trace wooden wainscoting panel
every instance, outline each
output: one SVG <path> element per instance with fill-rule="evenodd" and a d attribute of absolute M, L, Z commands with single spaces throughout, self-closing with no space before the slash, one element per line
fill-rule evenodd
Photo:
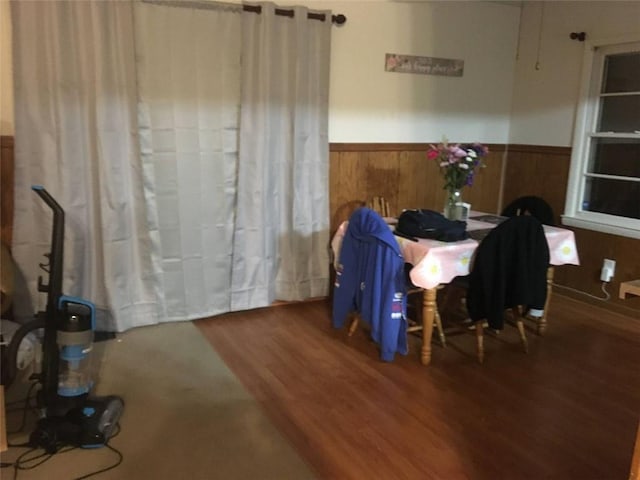
<path fill-rule="evenodd" d="M 433 208 L 443 202 L 440 198 L 440 193 L 435 184 L 435 179 L 438 172 L 434 163 L 427 160 L 425 153 L 418 151 L 404 151 L 400 153 L 398 187 L 397 191 L 398 215 L 404 209 L 427 208 Z"/>
<path fill-rule="evenodd" d="M 1 231 L 0 238 L 6 245 L 11 246 L 13 221 L 14 193 L 14 138 L 10 136 L 1 136 L 0 141 L 0 212 Z"/>
<path fill-rule="evenodd" d="M 544 198 L 553 208 L 556 219 L 556 223 L 560 224 L 560 216 L 563 212 L 564 208 L 570 163 L 571 151 L 570 147 L 547 147 L 531 146 L 529 150 L 523 145 L 508 146 L 507 161 L 504 188 L 504 207 L 520 196 L 533 195 Z"/>
<path fill-rule="evenodd" d="M 473 186 L 464 188 L 463 193 L 463 200 L 471 204 L 471 209 L 490 213 L 499 213 L 501 185 L 501 179 L 504 157 L 505 146 L 491 145 L 489 155 L 483 160 L 486 166 L 479 171 L 474 180 Z"/>
<path fill-rule="evenodd" d="M 381 152 L 368 152 L 367 156 L 368 160 L 367 166 L 364 173 L 366 180 L 366 198 L 369 199 L 375 196 L 383 196 L 388 202 L 392 213 L 397 216 L 398 201 L 397 194 L 399 187 L 400 168 L 399 163 L 400 152 L 379 151 Z"/>
<path fill-rule="evenodd" d="M 441 211 L 444 204 L 445 195 L 442 176 L 436 163 L 427 159 L 425 154 L 430 144 L 332 144 L 330 150 L 330 188 L 331 232 L 334 232 L 342 221 L 347 219 L 354 209 L 373 196 L 384 196 L 389 203 L 392 211 L 397 215 L 404 209 L 415 208 L 423 208 Z M 503 159 L 505 147 L 501 145 L 490 145 L 490 155 L 485 159 L 488 167 L 481 170 L 477 176 L 473 187 L 464 188 L 464 199 L 471 203 L 473 209 L 497 213 L 499 205 Z"/>
<path fill-rule="evenodd" d="M 333 234 L 341 223 L 349 218 L 352 212 L 366 202 L 365 181 L 364 176 L 358 174 L 359 169 L 366 167 L 366 159 L 358 152 L 330 152 L 330 184 L 329 188 L 330 194 L 330 219 L 331 233 Z"/>

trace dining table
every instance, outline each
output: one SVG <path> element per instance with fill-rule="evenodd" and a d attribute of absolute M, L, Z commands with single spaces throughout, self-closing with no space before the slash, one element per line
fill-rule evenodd
<path fill-rule="evenodd" d="M 506 217 L 483 212 L 471 211 L 466 221 L 469 238 L 453 242 L 447 242 L 423 238 L 407 238 L 406 236 L 394 235 L 401 248 L 405 262 L 412 265 L 409 274 L 411 281 L 415 286 L 423 289 L 422 307 L 423 329 L 421 353 L 420 357 L 422 365 L 429 365 L 431 361 L 431 341 L 436 308 L 436 296 L 438 287 L 450 283 L 455 277 L 468 275 L 472 267 L 474 254 L 481 240 Z M 534 317 L 538 335 L 543 335 L 547 327 L 547 319 L 555 266 L 568 264 L 579 265 L 579 259 L 573 231 L 555 226 L 544 225 L 545 236 L 549 247 L 550 261 L 547 271 L 547 299 L 544 309 L 539 317 Z M 348 226 L 348 219 L 339 226 L 331 241 L 334 261 L 334 267 L 338 265 L 340 248 Z M 385 217 L 387 224 L 394 230 L 397 218 Z"/>

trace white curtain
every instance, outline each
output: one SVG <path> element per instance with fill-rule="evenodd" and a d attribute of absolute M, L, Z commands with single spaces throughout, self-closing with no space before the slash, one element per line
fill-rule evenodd
<path fill-rule="evenodd" d="M 241 10 L 237 7 L 228 9 L 203 3 L 176 7 L 174 3 L 136 3 L 135 8 L 136 55 L 139 95 L 139 123 L 143 164 L 151 186 L 147 198 L 149 210 L 158 215 L 151 227 L 154 240 L 159 247 L 162 276 L 162 294 L 166 308 L 163 317 L 167 320 L 180 320 L 200 318 L 229 311 L 233 229 L 235 213 L 240 86 Z"/>
<path fill-rule="evenodd" d="M 263 2 L 261 15 L 247 12 L 243 14 L 242 104 L 240 123 L 240 160 L 239 164 L 237 214 L 233 253 L 232 311 L 268 305 L 275 299 L 296 300 L 326 295 L 328 291 L 329 200 L 328 195 L 328 105 L 331 14 L 327 11 L 328 20 L 323 22 L 307 18 L 307 8 L 294 7 L 294 18 L 275 15 L 275 5 Z"/>
<path fill-rule="evenodd" d="M 191 2 L 55 2 L 12 2 L 16 97 L 16 208 L 13 252 L 28 281 L 28 294 L 42 309 L 44 297 L 36 291 L 38 256 L 50 247 L 50 212 L 30 190 L 31 184 L 43 184 L 67 212 L 64 293 L 90 299 L 113 318 L 105 317 L 98 328 L 117 331 L 168 320 L 184 320 L 268 305 L 275 299 L 298 300 L 328 294 L 328 84 L 330 21 L 307 20 L 307 9 L 296 7 L 294 19 L 275 15 L 273 4 L 262 4 L 262 13 L 240 12 L 240 7 Z"/>
<path fill-rule="evenodd" d="M 63 293 L 89 299 L 118 322 L 101 317 L 97 328 L 121 331 L 133 326 L 156 323 L 158 319 L 157 283 L 150 252 L 150 238 L 146 225 L 142 170 L 138 152 L 132 10 L 129 2 L 21 2 L 12 2 L 13 46 L 15 85 L 15 202 L 13 254 L 26 282 L 26 288 L 14 303 L 18 317 L 27 316 L 31 311 L 44 308 L 47 295 L 37 292 L 37 277 L 42 274 L 46 284 L 47 274 L 39 270 L 38 263 L 46 261 L 42 255 L 50 250 L 52 212 L 30 189 L 32 184 L 42 184 L 66 211 L 64 275 Z"/>

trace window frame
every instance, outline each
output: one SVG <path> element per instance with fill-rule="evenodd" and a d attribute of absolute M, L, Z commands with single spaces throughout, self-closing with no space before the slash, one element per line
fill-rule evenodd
<path fill-rule="evenodd" d="M 640 132 L 628 133 L 596 133 L 598 109 L 603 78 L 605 57 L 612 54 L 630 52 L 640 52 L 640 36 L 620 38 L 586 42 L 580 90 L 575 121 L 569 178 L 565 203 L 565 211 L 561 222 L 566 225 L 618 235 L 640 239 L 640 219 L 619 216 L 582 210 L 582 200 L 584 195 L 590 158 L 591 140 L 594 136 L 598 138 L 628 138 L 640 140 Z"/>

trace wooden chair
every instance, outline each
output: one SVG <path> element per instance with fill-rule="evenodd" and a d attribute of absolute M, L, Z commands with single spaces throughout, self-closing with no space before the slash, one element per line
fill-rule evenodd
<path fill-rule="evenodd" d="M 388 202 L 383 196 L 374 196 L 368 201 L 366 206 L 376 212 L 383 217 L 393 217 Z M 440 342 L 443 347 L 447 344 L 439 313 L 436 307 L 434 328 L 437 329 Z M 421 295 L 419 304 L 422 305 L 422 296 L 424 293 L 424 289 L 415 286 L 411 283 L 407 273 L 407 282 L 408 288 L 407 293 L 408 301 L 411 296 Z M 422 322 L 418 321 L 414 318 L 408 318 L 409 328 L 408 326 L 407 333 L 422 331 L 423 327 Z M 349 335 L 353 334 L 357 328 L 358 322 L 358 318 L 354 318 L 349 329 Z"/>
<path fill-rule="evenodd" d="M 524 351 L 528 353 L 528 345 L 524 328 L 524 307 L 543 308 L 547 298 L 547 266 L 549 262 L 549 251 L 542 224 L 535 217 L 526 215 L 510 218 L 498 226 L 483 239 L 476 253 L 473 267 L 468 277 L 468 289 L 466 299 L 467 309 L 471 318 L 475 323 L 478 361 L 483 364 L 484 356 L 484 346 L 483 333 L 485 320 L 493 330 L 501 330 L 504 324 L 504 311 L 510 309 L 519 332 Z"/>
<path fill-rule="evenodd" d="M 419 300 L 419 304 L 418 311 L 421 308 L 423 301 L 422 297 L 426 291 L 422 288 L 412 285 L 407 274 L 407 282 L 408 286 L 407 293 L 407 303 L 409 304 L 411 296 L 415 296 L 420 295 Z M 446 339 L 443 328 L 440 315 L 436 307 L 434 326 L 437 330 L 440 343 L 442 347 L 446 347 Z M 417 315 L 407 316 L 407 322 L 408 324 L 407 333 L 419 332 L 423 330 L 423 322 L 416 319 Z M 359 323 L 359 317 L 357 314 L 353 316 L 347 335 L 352 336 L 355 332 Z"/>
<path fill-rule="evenodd" d="M 380 196 L 373 196 L 366 204 L 367 207 L 376 212 L 382 217 L 392 217 L 392 216 L 388 201 L 384 197 Z"/>
<path fill-rule="evenodd" d="M 438 337 L 442 347 L 446 347 L 446 339 L 442 325 L 440 315 L 436 307 L 434 328 L 436 328 L 438 332 Z M 412 318 L 407 318 L 408 326 L 407 333 L 411 333 L 421 331 L 423 330 L 423 324 Z M 354 314 L 351 321 L 348 332 L 348 336 L 352 336 L 357 329 L 360 318 L 358 314 Z M 417 289 L 407 293 L 407 295 L 419 293 L 423 294 L 425 289 Z"/>
<path fill-rule="evenodd" d="M 552 208 L 543 198 L 535 196 L 522 196 L 513 201 L 502 211 L 501 216 L 510 217 L 524 215 L 531 215 L 538 219 L 541 223 L 552 226 L 555 225 L 555 216 Z"/>
<path fill-rule="evenodd" d="M 376 212 L 382 217 L 390 217 L 392 216 L 388 202 L 383 196 L 374 196 L 367 202 L 366 207 Z M 409 297 L 420 294 L 420 305 L 422 305 L 422 296 L 424 293 L 424 289 L 414 286 L 410 281 L 407 270 L 405 275 L 407 284 L 407 299 L 409 302 Z M 446 340 L 440 316 L 436 307 L 434 327 L 437 329 L 440 342 L 443 347 L 446 346 Z M 423 330 L 422 322 L 413 317 L 418 316 L 416 315 L 406 319 L 408 323 L 407 333 L 417 332 Z M 356 312 L 352 317 L 348 332 L 348 336 L 352 336 L 357 329 L 360 317 Z"/>
<path fill-rule="evenodd" d="M 392 361 L 396 353 L 406 354 L 408 349 L 406 334 L 407 324 L 405 314 L 406 289 L 402 251 L 392 232 L 380 214 L 368 208 L 360 208 L 351 215 L 339 253 L 339 265 L 334 288 L 332 322 L 333 328 L 341 328 L 348 316 L 355 311 L 361 314 L 371 325 L 370 337 L 380 346 L 380 356 L 383 361 Z M 351 333 L 355 328 L 353 322 L 349 325 Z"/>
<path fill-rule="evenodd" d="M 514 200 L 502 210 L 501 215 L 505 217 L 511 217 L 525 215 L 530 215 L 534 217 L 543 224 L 553 226 L 555 225 L 555 215 L 553 209 L 546 200 L 537 196 L 529 195 L 527 196 L 522 196 Z M 549 264 L 548 269 L 548 288 L 547 301 L 544 306 L 542 320 L 540 323 L 539 316 L 535 317 L 525 314 L 525 319 L 532 321 L 537 325 L 538 334 L 542 335 L 546 327 L 545 315 L 548 310 L 551 293 L 551 283 L 554 273 L 553 267 Z"/>
<path fill-rule="evenodd" d="M 522 311 L 522 307 L 518 306 L 510 309 L 515 320 L 523 348 L 524 352 L 528 354 L 528 341 L 525 332 Z M 475 322 L 476 339 L 477 347 L 477 357 L 480 364 L 482 364 L 484 360 L 484 329 L 489 326 L 485 320 Z"/>
<path fill-rule="evenodd" d="M 440 343 L 442 347 L 446 347 L 446 339 L 439 312 L 436 304 L 435 313 L 435 317 L 434 328 L 437 330 Z M 412 318 L 408 318 L 408 324 L 407 333 L 415 332 L 423 330 L 423 322 L 419 322 Z M 413 287 L 407 291 L 407 296 L 420 294 L 420 300 L 419 304 L 421 308 L 423 301 L 422 297 L 425 293 L 425 289 L 418 287 Z"/>

